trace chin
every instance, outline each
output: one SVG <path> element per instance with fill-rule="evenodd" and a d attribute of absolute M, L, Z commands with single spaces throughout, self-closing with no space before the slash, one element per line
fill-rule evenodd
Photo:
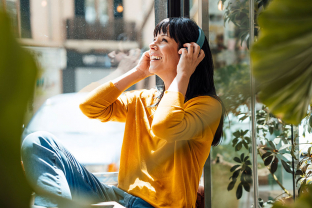
<path fill-rule="evenodd" d="M 149 72 L 154 74 L 158 74 L 156 73 L 160 70 L 157 70 L 157 68 L 151 67 L 153 68 L 149 68 Z"/>

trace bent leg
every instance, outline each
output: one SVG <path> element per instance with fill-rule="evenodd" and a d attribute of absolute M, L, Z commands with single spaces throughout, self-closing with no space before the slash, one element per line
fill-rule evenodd
<path fill-rule="evenodd" d="M 122 196 L 116 194 L 112 188 L 100 183 L 98 179 L 92 174 L 90 173 L 71 155 L 55 137 L 55 136 L 47 132 L 42 131 L 29 134 L 22 143 L 22 158 L 24 165 L 25 173 L 28 180 L 35 190 L 38 195 L 35 200 L 35 205 L 47 206 L 52 207 L 58 205 L 53 196 L 57 196 L 68 199 L 79 200 L 83 198 L 91 202 L 108 201 L 117 201 L 121 200 Z"/>

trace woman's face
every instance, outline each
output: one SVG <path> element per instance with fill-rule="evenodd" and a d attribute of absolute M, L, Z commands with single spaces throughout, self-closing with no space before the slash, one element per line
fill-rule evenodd
<path fill-rule="evenodd" d="M 169 37 L 169 30 L 168 28 L 167 33 L 168 34 L 160 33 L 155 37 L 154 36 L 154 41 L 149 45 L 150 49 L 150 66 L 149 71 L 159 76 L 163 79 L 169 76 L 174 78 L 176 75 L 177 71 L 176 71 L 180 56 L 178 53 L 178 44 L 174 39 Z"/>

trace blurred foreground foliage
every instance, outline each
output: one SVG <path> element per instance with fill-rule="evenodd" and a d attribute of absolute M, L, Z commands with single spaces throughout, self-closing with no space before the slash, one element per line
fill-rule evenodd
<path fill-rule="evenodd" d="M 268 107 L 270 111 L 285 122 L 291 124 L 298 125 L 307 114 L 308 106 L 312 104 L 312 22 L 312 6 L 311 1 L 303 0 L 274 0 L 268 6 L 259 16 L 258 23 L 261 29 L 258 41 L 252 46 L 251 53 L 253 73 L 257 83 L 257 87 L 260 92 L 259 95 L 260 100 Z"/>
<path fill-rule="evenodd" d="M 1 99 L 0 106 L 1 111 L 0 116 L 0 138 L 2 143 L 0 146 L 0 165 L 1 169 L 0 174 L 0 207 L 13 207 L 15 208 L 30 207 L 31 200 L 32 188 L 29 186 L 22 169 L 20 152 L 21 142 L 21 137 L 23 128 L 25 113 L 34 93 L 35 82 L 39 71 L 35 61 L 31 54 L 21 47 L 16 40 L 13 34 L 9 16 L 0 7 L 0 26 L 1 30 L 0 37 L 0 96 Z M 80 199 L 80 201 L 74 201 L 54 196 L 58 203 L 60 208 L 70 208 L 91 207 L 90 201 L 86 199 Z"/>
<path fill-rule="evenodd" d="M 275 202 L 272 208 L 312 208 L 312 185 L 310 185 L 305 187 L 306 191 L 300 195 L 300 197 L 293 203 L 288 203 L 283 201 Z"/>
<path fill-rule="evenodd" d="M 31 194 L 32 190 L 27 183 L 21 166 L 20 147 L 23 121 L 28 102 L 31 98 L 33 94 L 34 86 L 37 72 L 37 68 L 35 62 L 29 53 L 24 50 L 17 42 L 13 34 L 8 15 L 6 14 L 0 9 L 0 26 L 1 30 L 0 37 L 0 98 L 1 98 L 0 107 L 1 111 L 0 116 L 0 136 L 1 140 L 0 151 L 0 165 L 1 169 L 0 174 L 1 178 L 0 183 L 0 207 L 29 207 Z"/>

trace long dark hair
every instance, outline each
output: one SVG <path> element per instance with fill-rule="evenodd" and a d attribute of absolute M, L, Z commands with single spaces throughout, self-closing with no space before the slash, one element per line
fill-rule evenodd
<path fill-rule="evenodd" d="M 195 97 L 200 96 L 207 95 L 212 97 L 218 100 L 222 105 L 222 114 L 221 119 L 213 140 L 212 145 L 217 146 L 221 141 L 223 133 L 223 124 L 225 109 L 221 99 L 217 96 L 215 88 L 213 79 L 214 69 L 211 51 L 206 36 L 204 43 L 202 47 L 205 53 L 205 57 L 200 63 L 190 78 L 189 83 L 185 97 L 185 102 Z M 154 37 L 161 33 L 167 34 L 169 28 L 169 36 L 175 40 L 179 44 L 179 49 L 182 48 L 184 43 L 196 42 L 198 38 L 199 34 L 198 25 L 193 21 L 187 18 L 170 18 L 164 20 L 157 24 L 154 30 Z M 164 88 L 160 96 L 160 100 L 162 97 L 164 92 Z"/>

